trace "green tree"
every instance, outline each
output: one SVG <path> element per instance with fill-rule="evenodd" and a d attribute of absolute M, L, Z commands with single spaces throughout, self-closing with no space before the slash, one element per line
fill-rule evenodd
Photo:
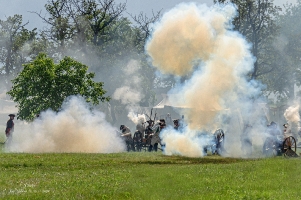
<path fill-rule="evenodd" d="M 44 29 L 43 32 L 44 35 L 48 37 L 46 38 L 51 41 L 53 45 L 53 48 L 55 48 L 57 53 L 61 56 L 62 56 L 63 51 L 67 48 L 71 38 L 74 36 L 74 27 L 73 27 L 71 22 L 70 21 L 70 16 L 67 10 L 66 6 L 69 1 L 63 0 L 48 0 L 46 6 L 45 4 L 45 8 L 48 14 L 48 16 L 42 16 L 41 13 L 34 12 L 32 12 L 37 14 L 43 21 L 45 23 L 49 25 L 48 28 Z"/>
<path fill-rule="evenodd" d="M 137 15 L 131 15 L 131 17 L 136 23 L 135 29 L 134 30 L 136 31 L 135 36 L 135 41 L 137 48 L 137 50 L 141 52 L 141 53 L 144 52 L 145 43 L 150 36 L 153 30 L 153 28 L 151 25 L 153 24 L 161 18 L 161 11 L 155 12 L 157 13 L 152 12 L 152 16 L 150 17 L 149 17 L 145 14 L 142 12 Z"/>
<path fill-rule="evenodd" d="M 154 101 L 153 83 L 154 77 L 154 68 L 149 67 L 144 51 L 145 42 L 149 34 L 150 23 L 158 19 L 159 14 L 151 19 L 147 19 L 143 18 L 142 22 L 137 26 L 133 26 L 130 20 L 122 15 L 126 7 L 126 3 L 119 3 L 115 0 L 49 0 L 46 5 L 47 17 L 43 17 L 38 13 L 44 22 L 49 24 L 48 28 L 44 33 L 49 38 L 57 38 L 52 43 L 48 43 L 49 47 L 47 50 L 48 55 L 56 59 L 67 55 L 89 66 L 89 70 L 95 73 L 95 80 L 100 80 L 106 83 L 104 87 L 110 97 L 116 89 L 122 87 L 126 79 L 131 81 L 131 77 L 127 77 L 123 71 L 131 60 L 135 60 L 139 62 L 139 78 L 142 79 L 140 87 L 143 91 L 144 99 L 141 100 L 144 105 Z M 115 108 L 118 106 L 124 109 L 124 105 L 120 106 L 120 102 L 112 99 L 110 102 L 110 109 L 106 112 L 109 120 L 113 123 L 116 121 L 115 113 Z M 56 32 L 52 30 L 62 30 L 66 37 L 63 37 L 65 50 L 61 51 L 56 47 L 59 43 L 55 41 L 61 41 L 59 34 L 53 35 L 48 34 Z M 59 16 L 68 19 L 63 27 L 60 28 L 60 24 L 55 22 L 59 20 Z M 69 29 L 61 29 L 67 27 Z"/>
<path fill-rule="evenodd" d="M 69 10 L 73 19 L 78 34 L 79 33 L 85 33 L 87 43 L 80 45 L 82 47 L 76 48 L 81 50 L 85 56 L 80 59 L 91 66 L 91 70 L 96 72 L 96 78 L 103 80 L 107 83 L 105 87 L 109 94 L 112 95 L 116 89 L 123 85 L 125 79 L 130 79 L 130 77 L 126 77 L 123 69 L 125 68 L 128 62 L 133 59 L 139 61 L 140 70 L 137 72 L 142 80 L 140 87 L 143 88 L 144 98 L 141 100 L 142 104 L 146 105 L 150 102 L 154 102 L 153 82 L 154 78 L 154 68 L 149 67 L 144 51 L 144 45 L 150 31 L 150 24 L 157 20 L 159 17 L 159 13 L 151 19 L 145 18 L 135 18 L 138 20 L 142 19 L 138 26 L 133 26 L 129 19 L 122 17 L 122 14 L 125 10 L 125 4 L 116 4 L 114 0 L 97 0 L 85 1 L 73 0 L 69 5 Z M 116 107 L 121 105 L 121 103 L 112 99 L 110 102 L 111 109 L 110 114 L 113 123 L 117 120 L 114 113 Z M 84 21 L 84 23 L 77 23 L 77 20 Z M 72 9 L 72 7 L 78 9 Z"/>
<path fill-rule="evenodd" d="M 275 54 L 274 65 L 277 69 L 272 72 L 268 74 L 264 75 L 265 84 L 267 85 L 267 90 L 271 92 L 276 95 L 279 100 L 294 100 L 295 96 L 295 85 L 300 86 L 301 84 L 301 42 L 301 1 L 299 0 L 294 4 L 288 4 L 284 5 L 284 11 L 278 15 L 277 20 L 278 26 L 280 27 L 279 36 L 275 39 L 274 44 L 274 48 L 273 53 Z"/>
<path fill-rule="evenodd" d="M 288 81 L 285 85 L 286 88 L 291 88 L 286 91 L 290 91 L 290 93 L 286 95 L 292 99 L 294 96 L 294 85 L 301 86 L 301 45 L 301 20 L 300 22 L 301 14 L 301 1 L 299 0 L 295 5 L 291 4 L 286 4 L 284 14 L 280 15 L 279 20 L 281 28 L 281 35 L 283 48 L 281 52 L 281 57 L 285 62 L 283 66 L 285 66 L 287 72 L 285 77 Z"/>
<path fill-rule="evenodd" d="M 90 28 L 91 32 L 91 42 L 95 45 L 100 46 L 104 41 L 109 34 L 106 33 L 106 29 L 113 24 L 120 18 L 122 13 L 126 10 L 126 3 L 115 4 L 115 0 L 73 0 L 72 2 L 79 12 L 79 16 L 84 16 L 85 19 Z"/>
<path fill-rule="evenodd" d="M 214 0 L 214 2 L 223 3 L 227 3 L 231 2 L 237 6 L 238 12 L 237 16 L 233 19 L 234 30 L 236 30 L 246 37 L 247 41 L 252 44 L 251 50 L 256 59 L 253 70 L 250 74 L 251 79 L 261 79 L 263 75 L 271 72 L 276 69 L 274 63 L 275 55 L 273 47 L 273 42 L 279 31 L 279 27 L 276 22 L 276 17 L 281 9 L 280 7 L 273 4 L 273 0 Z"/>
<path fill-rule="evenodd" d="M 59 111 L 63 102 L 68 96 L 75 95 L 80 95 L 84 97 L 86 101 L 96 105 L 101 101 L 108 101 L 109 97 L 104 97 L 105 92 L 103 89 L 103 82 L 93 82 L 94 73 L 87 73 L 88 67 L 68 57 L 66 57 L 57 64 L 55 64 L 53 60 L 44 54 L 39 54 L 35 60 L 25 65 L 23 70 L 13 81 L 13 87 L 8 93 L 17 104 L 18 110 L 18 118 L 28 121 L 32 120 L 39 113 L 50 108 L 55 111 Z"/>
<path fill-rule="evenodd" d="M 122 12 L 125 11 L 125 3 L 116 4 L 114 0 L 48 0 L 45 6 L 47 12 L 47 16 L 42 16 L 41 13 L 33 12 L 37 14 L 43 21 L 49 25 L 43 32 L 52 42 L 52 48 L 56 49 L 57 53 L 59 53 L 58 57 L 63 55 L 70 49 L 76 46 L 77 51 L 80 50 L 86 54 L 86 46 L 88 41 L 97 46 L 100 46 L 109 34 L 106 32 L 106 28 L 115 22 L 120 17 Z"/>
<path fill-rule="evenodd" d="M 31 31 L 27 30 L 24 26 L 28 24 L 28 22 L 23 24 L 22 19 L 22 15 L 14 15 L 9 17 L 5 20 L 0 20 L 0 64 L 3 64 L 0 67 L 0 74 L 5 82 L 6 88 L 9 88 L 10 79 L 11 79 L 18 73 L 19 73 L 22 68 L 22 64 L 28 59 L 28 54 L 24 53 L 24 48 L 25 43 L 29 42 L 34 39 L 36 35 L 35 28 Z"/>

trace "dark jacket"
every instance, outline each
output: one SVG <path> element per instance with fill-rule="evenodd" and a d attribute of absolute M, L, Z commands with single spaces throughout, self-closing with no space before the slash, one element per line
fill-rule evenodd
<path fill-rule="evenodd" d="M 12 119 L 9 119 L 7 122 L 6 128 L 5 132 L 8 137 L 8 135 L 11 131 L 12 133 L 14 128 L 14 123 Z"/>

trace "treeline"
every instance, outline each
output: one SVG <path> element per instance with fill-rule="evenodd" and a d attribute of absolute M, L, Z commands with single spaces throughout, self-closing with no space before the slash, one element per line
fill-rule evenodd
<path fill-rule="evenodd" d="M 143 88 L 144 94 L 140 100 L 144 106 L 154 102 L 155 98 L 153 90 L 153 81 L 155 78 L 154 69 L 149 67 L 146 58 L 144 51 L 145 42 L 151 31 L 150 25 L 160 18 L 160 12 L 154 13 L 150 18 L 142 13 L 136 16 L 125 17 L 126 11 L 126 3 L 117 3 L 113 0 L 49 0 L 45 6 L 45 10 L 40 13 L 34 12 L 46 25 L 43 30 L 34 29 L 32 30 L 25 29 L 28 22 L 24 23 L 21 15 L 14 15 L 0 21 L 0 71 L 2 91 L 5 89 L 9 91 L 12 85 L 11 80 L 23 69 L 23 65 L 33 60 L 42 52 L 46 54 L 57 62 L 67 55 L 89 66 L 89 70 L 96 73 L 95 80 L 105 82 L 104 87 L 110 97 L 116 89 L 124 84 L 124 80 L 130 78 L 126 74 L 124 69 L 131 60 L 136 60 L 139 64 L 139 68 L 137 72 L 140 76 L 140 88 Z M 111 99 L 109 105 L 112 111 L 118 109 L 116 106 L 121 104 L 117 100 Z M 110 112 L 114 122 L 115 120 L 114 112 Z"/>
<path fill-rule="evenodd" d="M 149 66 L 144 50 L 145 44 L 151 33 L 151 24 L 160 19 L 161 13 L 156 11 L 150 18 L 142 13 L 137 16 L 125 17 L 126 9 L 126 3 L 117 3 L 113 0 L 49 0 L 45 6 L 45 10 L 40 13 L 35 12 L 47 26 L 42 30 L 35 29 L 31 30 L 25 29 L 28 22 L 24 23 L 21 15 L 16 14 L 0 21 L 0 83 L 2 90 L 11 88 L 11 80 L 23 69 L 22 65 L 31 61 L 37 57 L 40 52 L 44 52 L 56 61 L 60 60 L 65 56 L 69 56 L 89 66 L 89 70 L 95 72 L 97 80 L 105 83 L 104 87 L 108 95 L 112 95 L 115 90 L 122 85 L 127 78 L 123 69 L 132 60 L 139 61 L 139 75 L 142 81 L 140 86 L 143 90 L 144 94 L 140 105 L 152 105 L 155 100 L 155 94 L 152 88 L 161 87 L 170 87 L 174 84 L 173 79 L 159 80 L 155 78 L 154 69 Z M 256 59 L 253 70 L 249 75 L 250 80 L 254 79 L 262 81 L 266 86 L 265 94 L 272 92 L 282 99 L 294 99 L 294 86 L 299 86 L 301 78 L 301 0 L 298 0 L 296 4 L 287 4 L 282 8 L 274 4 L 272 0 L 214 0 L 214 3 L 235 3 L 238 9 L 237 17 L 233 21 L 234 29 L 242 33 L 252 46 L 252 52 Z M 120 103 L 112 98 L 109 105 L 116 106 Z"/>
<path fill-rule="evenodd" d="M 44 30 L 38 31 L 38 29 L 28 30 L 24 27 L 29 23 L 23 23 L 22 16 L 18 15 L 10 16 L 5 20 L 0 20 L 1 67 L 2 65 L 1 76 L 5 79 L 5 84 L 9 85 L 10 79 L 22 70 L 22 64 L 26 63 L 35 58 L 39 52 L 45 52 L 51 57 L 58 60 L 67 55 L 87 63 L 95 70 L 101 69 L 102 74 L 110 71 L 119 60 L 126 64 L 126 61 L 132 59 L 141 59 L 144 52 L 144 46 L 146 39 L 150 33 L 149 25 L 159 18 L 159 12 L 149 18 L 141 14 L 132 18 L 138 23 L 133 24 L 129 18 L 123 16 L 126 10 L 126 4 L 117 4 L 112 0 L 49 0 L 45 7 L 46 13 L 36 13 L 47 26 Z M 101 63 L 94 63 L 91 61 L 101 61 Z M 119 78 L 112 77 L 116 82 Z"/>

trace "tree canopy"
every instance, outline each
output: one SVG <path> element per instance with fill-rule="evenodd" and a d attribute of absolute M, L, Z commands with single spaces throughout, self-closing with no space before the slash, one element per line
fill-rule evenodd
<path fill-rule="evenodd" d="M 0 82 L 0 92 L 11 90 L 11 80 L 23 69 L 22 65 L 33 65 L 37 57 L 41 59 L 40 52 L 45 52 L 44 59 L 53 59 L 52 66 L 62 62 L 67 58 L 77 60 L 85 66 L 89 66 L 89 72 L 95 72 L 94 81 L 104 82 L 103 88 L 108 96 L 112 96 L 117 89 L 122 87 L 127 83 L 133 81 L 133 74 L 128 75 L 127 71 L 129 63 L 133 60 L 138 64 L 134 75 L 141 80 L 137 86 L 142 94 L 138 104 L 145 106 L 152 106 L 156 100 L 155 89 L 168 89 L 174 86 L 175 81 L 172 77 L 159 79 L 155 74 L 155 69 L 151 67 L 144 49 L 145 43 L 152 33 L 153 24 L 162 17 L 160 11 L 148 16 L 141 12 L 138 16 L 126 15 L 126 3 L 114 0 L 47 0 L 44 10 L 39 12 L 34 11 L 46 25 L 42 30 L 34 29 L 30 31 L 26 29 L 27 22 L 23 23 L 21 15 L 15 15 L 0 21 Z M 294 95 L 294 85 L 300 85 L 300 59 L 301 55 L 300 46 L 300 0 L 295 4 L 287 4 L 283 13 L 280 7 L 275 5 L 272 0 L 212 0 L 216 3 L 234 3 L 237 7 L 237 15 L 232 22 L 234 29 L 242 33 L 251 45 L 251 51 L 256 59 L 252 70 L 249 75 L 250 79 L 260 80 L 266 87 L 263 94 L 272 93 L 287 99 L 292 99 Z M 114 112 L 119 113 L 119 110 L 124 110 L 124 106 L 120 100 L 112 99 L 109 104 L 101 108 L 107 115 L 108 120 L 114 124 L 115 119 Z M 50 105 L 50 104 L 42 108 L 41 105 L 35 105 L 33 113 L 27 111 L 31 116 Z M 40 70 L 34 73 L 42 74 L 42 64 Z M 36 97 L 31 95 L 28 99 Z M 29 69 L 24 69 L 23 74 Z M 47 83 L 36 83 L 42 85 Z M 39 86 L 33 88 L 37 90 Z M 55 109 L 59 109 L 58 105 Z"/>
<path fill-rule="evenodd" d="M 30 121 L 35 118 L 35 116 L 41 112 L 50 108 L 55 111 L 59 111 L 64 100 L 71 95 L 80 95 L 84 97 L 88 103 L 89 102 L 95 105 L 99 104 L 100 101 L 104 102 L 109 100 L 109 98 L 103 96 L 106 92 L 103 88 L 103 83 L 93 81 L 94 73 L 87 73 L 88 66 L 76 61 L 69 57 L 65 57 L 56 65 L 52 59 L 41 53 L 37 57 L 36 59 L 29 63 L 24 65 L 23 71 L 14 79 L 12 88 L 8 93 L 17 104 L 19 110 L 17 116 L 22 120 Z"/>
<path fill-rule="evenodd" d="M 10 86 L 10 79 L 15 76 L 18 72 L 22 70 L 22 64 L 26 62 L 27 56 L 26 52 L 24 49 L 25 44 L 33 40 L 36 34 L 36 28 L 31 31 L 27 30 L 24 26 L 28 24 L 28 22 L 23 24 L 21 15 L 13 15 L 15 16 L 10 16 L 5 20 L 0 20 L 0 64 L 2 64 L 2 68 L 0 65 L 0 77 L 4 77 L 2 80 L 6 86 Z"/>
<path fill-rule="evenodd" d="M 275 58 L 275 53 L 272 44 L 279 31 L 279 27 L 276 21 L 276 17 L 278 13 L 281 9 L 279 6 L 274 5 L 273 0 L 214 0 L 214 2 L 223 3 L 232 3 L 236 5 L 238 10 L 238 15 L 233 19 L 234 30 L 236 30 L 246 37 L 247 41 L 252 44 L 251 50 L 256 60 L 254 64 L 253 70 L 250 74 L 250 79 L 260 79 L 262 75 L 269 73 L 276 69 L 273 61 Z"/>

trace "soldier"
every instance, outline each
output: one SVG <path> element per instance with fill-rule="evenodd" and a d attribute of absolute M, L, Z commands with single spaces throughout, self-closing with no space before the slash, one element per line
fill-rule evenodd
<path fill-rule="evenodd" d="M 137 131 L 141 133 L 142 138 L 144 138 L 144 133 L 146 129 L 145 130 L 144 123 L 139 123 L 141 124 L 137 124 L 136 127 L 136 133 Z"/>
<path fill-rule="evenodd" d="M 174 129 L 177 130 L 179 130 L 179 121 L 180 120 L 177 119 L 173 120 L 174 125 Z"/>
<path fill-rule="evenodd" d="M 137 124 L 136 127 L 136 132 L 134 133 L 134 137 L 133 139 L 134 143 L 136 146 L 138 151 L 141 151 L 142 147 L 142 144 L 144 136 L 145 129 L 143 125 L 145 123 L 140 123 L 142 124 Z"/>
<path fill-rule="evenodd" d="M 288 123 L 284 124 L 283 125 L 284 129 L 283 130 L 284 137 L 288 137 L 292 135 L 292 133 L 291 128 L 290 128 Z"/>
<path fill-rule="evenodd" d="M 131 149 L 134 150 L 134 147 L 131 133 L 130 129 L 124 125 L 122 125 L 121 124 L 120 129 L 122 133 L 122 135 L 121 135 L 126 143 L 127 147 L 127 151 L 130 151 Z"/>
<path fill-rule="evenodd" d="M 212 153 L 217 154 L 221 155 L 222 152 L 225 151 L 224 146 L 224 137 L 225 135 L 223 130 L 221 129 L 217 129 L 214 134 L 215 138 L 215 142 L 216 146 L 215 152 Z"/>
<path fill-rule="evenodd" d="M 154 133 L 152 135 L 151 141 L 151 145 L 149 147 L 149 152 L 151 152 L 153 147 L 156 152 L 158 148 L 158 143 L 162 144 L 161 143 L 161 139 L 160 139 L 159 135 L 162 129 L 164 129 L 166 126 L 165 121 L 164 119 L 160 119 L 158 123 L 155 125 L 154 126 L 152 129 Z"/>
<path fill-rule="evenodd" d="M 148 120 L 147 122 L 148 124 L 145 129 L 145 139 L 148 139 L 150 134 L 154 132 L 152 130 L 153 124 L 153 120 Z"/>
<path fill-rule="evenodd" d="M 5 133 L 6 133 L 6 137 L 8 138 L 12 137 L 12 136 L 14 129 L 14 123 L 13 121 L 15 116 L 14 114 L 10 114 L 8 115 L 10 118 L 7 122 Z"/>
<path fill-rule="evenodd" d="M 290 136 L 293 136 L 295 139 L 297 143 L 298 141 L 298 133 L 300 136 L 299 130 L 297 129 L 301 129 L 294 126 L 292 125 L 294 124 L 289 124 L 287 123 L 283 125 L 284 129 L 283 132 L 284 138 L 286 138 Z"/>

